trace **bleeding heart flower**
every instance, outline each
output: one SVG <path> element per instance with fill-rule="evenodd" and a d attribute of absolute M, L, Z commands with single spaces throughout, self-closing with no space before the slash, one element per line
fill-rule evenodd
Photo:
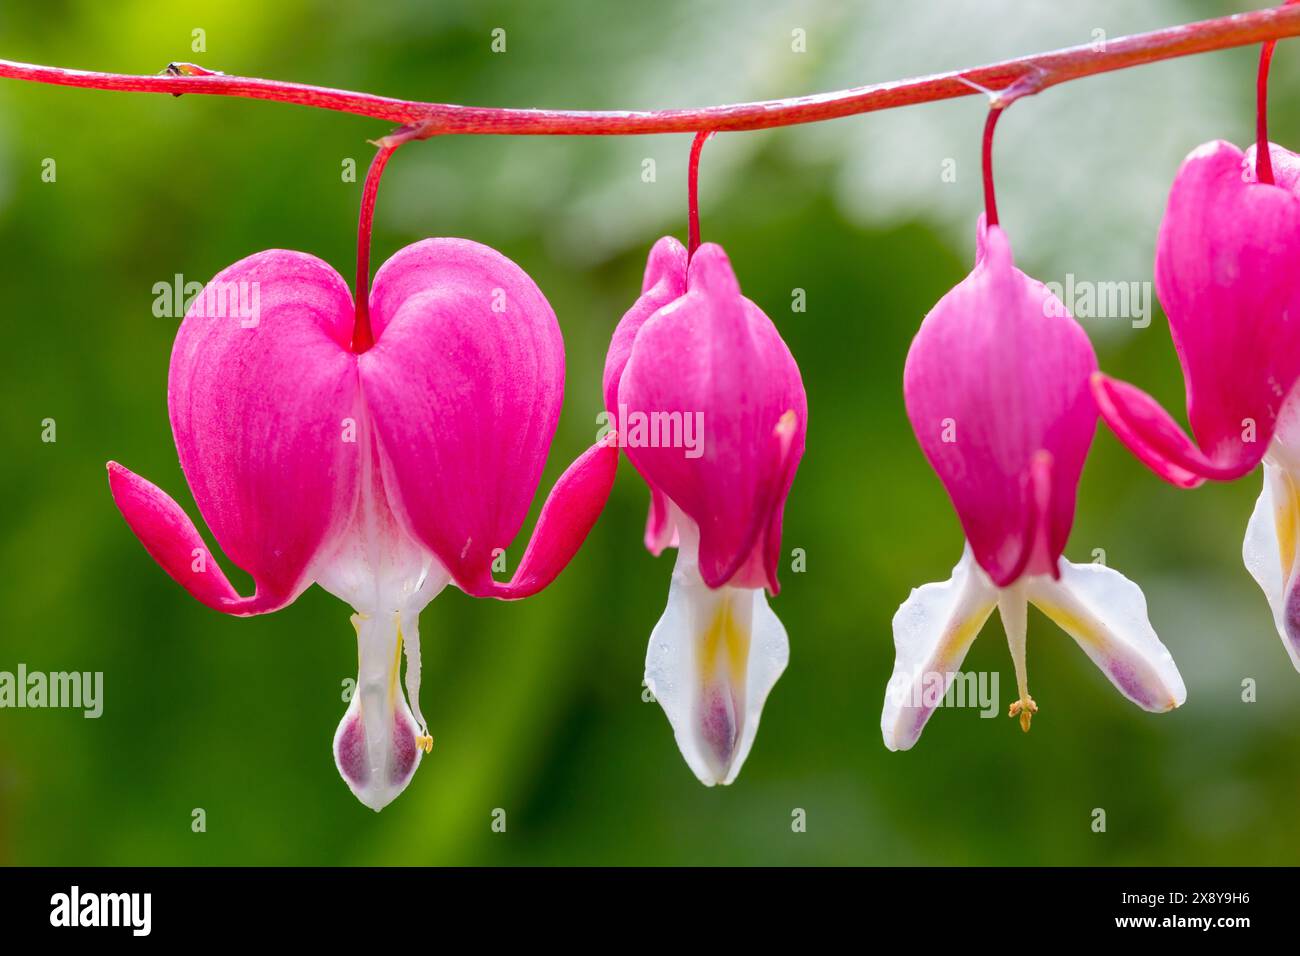
<path fill-rule="evenodd" d="M 904 370 L 904 400 L 918 441 L 953 502 L 969 543 L 950 580 L 915 589 L 892 620 L 897 657 L 882 711 L 882 735 L 889 750 L 910 749 L 955 678 L 969 647 L 996 605 L 1000 610 L 1015 668 L 1019 697 L 1009 710 L 1027 731 L 1037 706 L 1028 692 L 1025 657 L 1027 603 L 1032 603 L 1068 633 L 1125 696 L 1148 711 L 1166 711 L 1184 702 L 1186 689 L 1174 663 L 1152 629 L 1141 589 L 1118 573 L 1100 564 L 1075 565 L 1061 558 L 1073 521 L 1078 481 L 1096 428 L 1097 412 L 1088 387 L 1097 362 L 1085 332 L 1048 288 L 1015 268 L 1008 239 L 998 226 L 985 227 L 981 216 L 975 269 L 929 312 L 911 345 Z"/>
<path fill-rule="evenodd" d="M 1232 480 L 1248 473 L 1264 460 L 1264 488 L 1246 533 L 1244 562 L 1267 594 L 1279 632 L 1295 666 L 1300 670 L 1300 599 L 1296 587 L 1295 539 L 1300 515 L 1300 428 L 1295 385 L 1300 376 L 1300 287 L 1295 269 L 1300 257 L 1300 156 L 1270 144 L 1274 184 L 1256 181 L 1256 147 L 1244 151 L 1220 140 L 1199 147 L 1187 157 L 1175 178 L 1159 233 L 1155 266 L 1156 286 L 1185 378 L 1188 416 L 1195 443 L 1152 397 L 1130 384 L 1097 373 L 1092 387 L 1104 419 L 1125 445 L 1156 474 L 1177 486 L 1194 487 L 1207 479 Z"/>
<path fill-rule="evenodd" d="M 651 503 L 644 543 L 656 556 L 669 546 L 679 549 L 666 610 L 650 636 L 645 682 L 668 716 L 680 749 L 692 771 L 705 785 L 733 782 L 751 748 L 765 699 L 788 662 L 787 632 L 768 606 L 763 588 L 776 595 L 783 508 L 805 445 L 807 402 L 798 367 L 771 320 L 741 292 L 727 256 L 719 245 L 703 244 L 690 258 L 680 242 L 665 236 L 651 249 L 641 296 L 616 328 L 607 357 L 604 378 L 605 403 L 629 459 L 650 487 Z"/>
<path fill-rule="evenodd" d="M 266 613 L 288 605 L 314 581 L 353 606 L 359 653 L 357 688 L 334 737 L 335 763 L 361 802 L 378 811 L 403 790 L 432 742 L 419 709 L 418 612 L 450 582 L 474 596 L 520 599 L 544 588 L 574 555 L 603 506 L 616 472 L 617 449 L 596 445 L 565 471 L 547 500 L 517 572 L 508 584 L 493 580 L 491 564 L 519 532 L 535 493 L 560 413 L 564 378 L 563 344 L 555 316 L 540 290 L 517 265 L 488 247 L 460 239 L 428 239 L 401 250 L 378 271 L 369 300 L 374 346 L 358 354 L 350 348 L 355 305 L 346 283 L 329 265 L 304 253 L 276 250 L 256 254 L 225 269 L 193 303 L 180 327 L 170 361 L 168 405 L 180 463 L 200 511 L 228 559 L 249 573 L 257 587 L 250 597 L 236 593 L 184 511 L 161 490 L 114 462 L 108 465 L 112 496 L 131 528 L 162 568 L 203 604 L 234 616 Z M 235 317 L 212 307 L 211 290 L 252 289 L 258 315 Z M 398 683 L 405 648 L 405 700 Z"/>

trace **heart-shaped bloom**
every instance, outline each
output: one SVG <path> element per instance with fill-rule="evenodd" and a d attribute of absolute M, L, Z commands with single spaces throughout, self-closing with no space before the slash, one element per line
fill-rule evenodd
<path fill-rule="evenodd" d="M 953 501 L 968 544 L 949 581 L 916 588 L 893 617 L 896 660 L 882 712 L 882 735 L 889 750 L 909 749 L 952 684 L 970 646 L 995 606 L 1000 610 L 1016 672 L 1019 699 L 1010 706 L 1026 731 L 1037 706 L 1028 693 L 1025 657 L 1027 603 L 1032 603 L 1068 633 L 1125 696 L 1148 711 L 1166 711 L 1184 702 L 1185 688 L 1176 667 L 1151 627 L 1141 589 L 1102 564 L 1073 565 L 1062 557 L 1074 516 L 1077 485 L 1096 427 L 1097 411 L 1088 387 L 1097 362 L 1085 332 L 1048 288 L 1016 269 L 1005 233 L 980 219 L 976 267 L 928 313 L 910 348 L 904 372 L 904 396 L 910 421 L 923 451 Z"/>
<path fill-rule="evenodd" d="M 254 579 L 254 594 L 237 594 L 184 511 L 160 489 L 114 462 L 108 465 L 112 495 L 130 527 L 164 570 L 201 602 L 226 614 L 247 615 L 279 610 L 315 582 L 353 606 L 359 653 L 357 687 L 333 740 L 339 773 L 362 802 L 378 811 L 402 791 L 432 742 L 419 709 L 418 612 L 450 582 L 474 596 L 520 599 L 545 587 L 573 556 L 604 504 L 617 467 L 617 448 L 597 445 L 580 457 L 556 483 L 515 575 L 508 584 L 493 580 L 492 565 L 519 532 L 535 493 L 560 413 L 564 378 L 563 342 L 555 317 L 542 292 L 516 264 L 486 246 L 460 239 L 428 239 L 400 250 L 379 270 L 368 300 L 375 344 L 359 354 L 351 349 L 355 303 L 344 280 L 326 263 L 302 253 L 272 249 L 239 261 L 219 274 L 193 302 L 176 336 L 169 372 L 168 407 L 180 463 L 201 514 L 227 557 Z M 398 683 L 405 649 L 405 698 Z"/>
<path fill-rule="evenodd" d="M 642 294 L 614 332 L 604 369 L 606 411 L 631 462 L 650 487 L 651 502 L 644 543 L 656 556 L 669 546 L 679 549 L 666 610 L 651 634 L 646 662 L 645 684 L 665 710 L 687 765 L 705 785 L 733 782 L 751 748 L 766 697 L 789 661 L 786 631 L 768 606 L 763 588 L 776 595 L 783 508 L 806 443 L 807 402 L 798 367 L 771 320 L 741 292 L 726 253 L 717 244 L 703 244 L 691 257 L 677 240 L 665 236 L 649 255 Z"/>
<path fill-rule="evenodd" d="M 1158 238 L 1155 267 L 1156 287 L 1185 378 L 1187 411 L 1194 442 L 1152 397 L 1130 384 L 1097 374 L 1092 387 L 1104 419 L 1125 445 L 1156 474 L 1177 486 L 1194 487 L 1207 479 L 1230 480 L 1243 476 L 1264 460 L 1264 489 L 1249 525 L 1244 548 L 1245 562 L 1268 596 L 1279 632 L 1294 664 L 1300 669 L 1300 598 L 1296 591 L 1295 542 L 1300 520 L 1300 415 L 1294 388 L 1300 376 L 1300 284 L 1295 267 L 1300 260 L 1300 157 L 1270 143 L 1274 184 L 1256 181 L 1255 146 L 1245 151 L 1218 140 L 1199 147 L 1186 158 L 1173 183 Z"/>

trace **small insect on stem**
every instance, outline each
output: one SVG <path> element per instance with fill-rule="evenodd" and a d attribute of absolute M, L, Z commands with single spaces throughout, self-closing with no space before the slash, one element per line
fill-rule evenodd
<path fill-rule="evenodd" d="M 210 70 L 196 64 L 184 62 L 172 62 L 159 74 L 176 77 L 185 76 L 226 76 L 223 72 Z M 184 93 L 174 92 L 172 96 L 179 98 Z"/>

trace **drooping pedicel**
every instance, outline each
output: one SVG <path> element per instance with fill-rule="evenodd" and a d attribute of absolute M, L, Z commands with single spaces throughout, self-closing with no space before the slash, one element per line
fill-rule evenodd
<path fill-rule="evenodd" d="M 209 309 L 210 296 L 198 296 L 178 330 L 169 371 L 168 406 L 180 463 L 200 511 L 225 555 L 255 580 L 253 595 L 238 595 L 183 510 L 159 488 L 114 462 L 108 465 L 112 495 L 129 525 L 158 563 L 197 599 L 223 613 L 246 616 L 282 609 L 314 582 L 351 605 L 358 646 L 357 688 L 333 738 L 338 771 L 361 802 L 378 811 L 406 787 L 432 741 L 419 707 L 419 611 L 450 582 L 473 596 L 517 599 L 539 592 L 568 564 L 602 508 L 614 478 L 618 451 L 607 442 L 594 445 L 566 471 L 550 494 L 519 567 L 509 584 L 492 579 L 492 561 L 518 534 L 538 485 L 559 416 L 564 384 L 564 346 L 554 314 L 538 287 L 516 264 L 486 246 L 460 239 L 429 239 L 400 250 L 379 270 L 368 300 L 374 346 L 353 352 L 354 302 L 346 282 L 328 264 L 303 253 L 275 250 L 255 254 L 222 271 L 208 288 L 257 290 L 243 301 L 257 303 L 256 316 Z"/>

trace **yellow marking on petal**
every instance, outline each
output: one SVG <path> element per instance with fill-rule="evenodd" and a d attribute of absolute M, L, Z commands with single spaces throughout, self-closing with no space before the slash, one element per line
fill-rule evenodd
<path fill-rule="evenodd" d="M 360 692 L 360 673 L 362 664 L 361 643 L 361 627 L 362 621 L 368 619 L 368 615 L 357 612 L 349 617 L 357 637 L 358 669 L 358 680 L 353 692 L 356 697 L 359 715 L 364 711 L 364 699 Z"/>
<path fill-rule="evenodd" d="M 1105 637 L 1090 621 L 1057 605 L 1035 598 L 1033 604 L 1052 621 L 1078 641 L 1085 642 L 1105 651 L 1108 658 L 1113 658 L 1113 654 L 1107 649 Z M 1178 706 L 1177 702 L 1170 696 L 1167 710 Z M 1022 715 L 1022 725 L 1027 730 L 1027 718 Z M 1037 712 L 1037 706 L 1033 706 L 1033 712 Z"/>
<path fill-rule="evenodd" d="M 750 635 L 737 624 L 732 608 L 732 595 L 725 595 L 720 602 L 711 623 L 704 635 L 699 660 L 699 666 L 703 677 L 708 678 L 720 670 L 725 670 L 731 687 L 743 686 L 747 669 Z"/>
<path fill-rule="evenodd" d="M 935 660 L 932 670 L 944 672 L 956 669 L 948 666 L 960 652 L 964 650 L 974 639 L 982 628 L 996 605 L 996 602 L 989 602 L 987 606 L 978 608 L 967 617 L 959 621 L 945 640 L 941 641 L 940 646 L 946 652 Z"/>
<path fill-rule="evenodd" d="M 397 634 L 394 663 L 389 676 L 388 698 L 391 708 L 397 692 L 403 649 L 403 638 L 399 622 L 397 629 Z"/>
<path fill-rule="evenodd" d="M 1051 604 L 1035 597 L 1033 604 L 1059 627 L 1079 640 L 1084 640 L 1098 647 L 1104 645 L 1104 640 L 1092 623 L 1058 605 Z"/>
<path fill-rule="evenodd" d="M 360 635 L 361 624 L 363 620 L 367 619 L 367 616 L 357 612 L 350 616 L 350 620 L 359 641 Z M 360 647 L 358 644 L 358 660 L 360 664 Z"/>
<path fill-rule="evenodd" d="M 1293 566 L 1296 547 L 1296 530 L 1297 518 L 1300 513 L 1300 494 L 1290 474 L 1284 471 L 1279 471 L 1278 476 L 1284 486 L 1282 500 L 1274 500 L 1274 515 L 1282 578 L 1284 583 L 1289 579 Z"/>
<path fill-rule="evenodd" d="M 433 739 L 431 735 L 417 735 L 415 739 L 416 746 L 427 754 L 431 752 L 433 744 Z"/>
<path fill-rule="evenodd" d="M 1059 627 L 1077 640 L 1086 642 L 1100 649 L 1105 647 L 1106 642 L 1103 634 L 1099 631 L 1094 622 L 1057 605 L 1035 598 L 1033 602 L 1036 607 Z M 1014 716 L 1019 712 L 1022 731 L 1029 732 L 1031 716 L 1039 710 L 1032 697 L 1027 696 L 1025 700 L 1020 702 L 1021 708 L 1017 711 L 1014 704 L 1010 716 Z"/>

